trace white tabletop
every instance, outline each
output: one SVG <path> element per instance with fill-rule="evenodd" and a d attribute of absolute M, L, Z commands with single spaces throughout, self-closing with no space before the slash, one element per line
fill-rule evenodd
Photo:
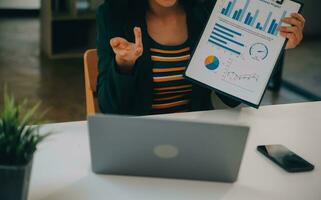
<path fill-rule="evenodd" d="M 238 181 L 232 184 L 212 182 L 193 181 L 151 178 L 100 175 L 96 175 L 91 172 L 87 126 L 86 122 L 76 122 L 45 125 L 44 130 L 53 130 L 58 132 L 41 144 L 35 156 L 30 189 L 29 200 L 83 200 L 87 199 L 100 200 L 165 200 L 184 200 L 188 199 L 195 200 L 231 200 L 238 199 L 244 200 L 321 200 L 321 102 L 288 105 L 270 106 L 262 107 L 258 110 L 250 108 L 245 108 L 238 110 L 221 110 L 205 112 L 186 113 L 162 116 L 171 119 L 182 119 L 187 120 L 249 125 L 251 129 L 247 143 L 244 156 L 239 175 Z M 286 172 L 264 157 L 256 151 L 256 146 L 261 144 L 283 144 L 315 165 L 314 171 L 310 172 L 290 174 Z"/>

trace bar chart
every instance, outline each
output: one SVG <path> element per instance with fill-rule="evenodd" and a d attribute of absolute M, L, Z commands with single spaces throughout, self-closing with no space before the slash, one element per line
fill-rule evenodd
<path fill-rule="evenodd" d="M 280 54 L 283 50 L 286 38 L 279 35 L 278 26 L 290 26 L 289 24 L 283 23 L 282 18 L 286 17 L 291 13 L 296 13 L 301 9 L 301 4 L 292 0 L 276 1 L 278 0 L 216 0 L 215 6 L 200 39 L 185 73 L 186 76 L 210 87 L 248 102 L 252 105 L 259 105 L 267 85 L 279 58 Z"/>
<path fill-rule="evenodd" d="M 281 25 L 282 21 L 280 20 L 286 16 L 287 12 L 285 10 L 283 13 L 281 17 L 280 18 L 272 17 L 273 13 L 269 12 L 267 16 L 261 22 L 257 19 L 260 15 L 260 10 L 258 9 L 251 11 L 249 11 L 249 6 L 251 2 L 251 0 L 246 0 L 244 5 L 240 8 L 236 8 L 236 0 L 230 0 L 232 1 L 227 1 L 227 3 L 226 7 L 222 8 L 221 13 L 223 15 L 231 18 L 234 20 L 244 23 L 244 24 L 255 28 L 258 30 L 266 32 L 269 34 L 276 36 L 278 33 L 277 28 Z"/>
<path fill-rule="evenodd" d="M 242 35 L 241 33 L 235 30 L 234 30 L 230 27 L 228 27 L 219 23 L 216 23 L 208 40 L 208 42 L 209 42 L 224 49 L 225 50 L 237 55 L 241 55 L 241 53 L 240 48 L 244 48 L 244 44 L 240 41 L 240 39 Z"/>

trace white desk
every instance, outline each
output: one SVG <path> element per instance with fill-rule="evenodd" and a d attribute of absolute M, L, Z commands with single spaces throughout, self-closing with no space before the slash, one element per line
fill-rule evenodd
<path fill-rule="evenodd" d="M 182 114 L 178 114 L 162 117 L 215 122 L 250 125 L 251 128 L 238 180 L 235 184 L 208 182 L 163 179 L 96 175 L 91 173 L 90 164 L 89 148 L 86 122 L 77 122 L 47 125 L 43 129 L 60 131 L 41 145 L 35 156 L 30 191 L 29 200 L 82 200 L 86 199 L 95 200 L 186 200 L 217 200 L 241 200 L 321 200 L 321 102 L 262 107 L 258 110 L 247 108 L 240 110 L 201 112 Z M 256 146 L 260 144 L 268 144 L 280 143 L 285 145 L 315 165 L 315 170 L 307 173 L 290 174 L 284 171 L 256 151 Z"/>

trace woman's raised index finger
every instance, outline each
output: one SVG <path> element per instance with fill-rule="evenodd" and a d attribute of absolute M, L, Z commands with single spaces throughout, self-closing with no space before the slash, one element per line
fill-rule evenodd
<path fill-rule="evenodd" d="M 141 28 L 137 27 L 134 28 L 135 41 L 135 45 L 138 47 L 142 47 L 142 37 Z"/>

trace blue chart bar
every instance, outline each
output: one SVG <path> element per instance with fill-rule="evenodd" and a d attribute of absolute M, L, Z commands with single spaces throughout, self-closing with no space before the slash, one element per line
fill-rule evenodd
<path fill-rule="evenodd" d="M 271 34 L 272 34 L 273 29 L 275 24 L 276 24 L 276 20 L 274 19 L 273 19 L 271 24 L 268 30 L 268 33 Z"/>
<path fill-rule="evenodd" d="M 236 50 L 231 47 L 231 45 L 236 45 L 240 47 L 244 47 L 244 44 L 241 43 L 236 40 L 238 38 L 236 37 L 242 36 L 242 34 L 232 29 L 217 23 L 214 27 L 212 32 L 208 40 L 209 42 L 218 46 L 222 48 L 238 55 L 242 54 L 239 52 L 241 51 Z"/>
<path fill-rule="evenodd" d="M 226 37 L 216 32 L 212 32 L 213 35 L 220 37 L 226 40 L 238 45 L 244 47 L 244 44 L 240 43 L 236 41 Z"/>
<path fill-rule="evenodd" d="M 236 20 L 239 21 L 240 19 L 240 17 L 242 13 L 242 9 L 239 9 L 238 14 Z"/>
<path fill-rule="evenodd" d="M 238 12 L 239 11 L 235 11 L 232 18 L 236 20 L 237 20 Z"/>
<path fill-rule="evenodd" d="M 234 9 L 235 3 L 236 5 L 236 0 L 233 0 L 233 1 L 230 8 L 227 12 L 227 15 L 226 16 L 230 17 L 231 14 L 233 9 Z"/>
<path fill-rule="evenodd" d="M 214 44 L 227 50 L 232 52 L 233 53 L 240 55 L 241 53 L 237 51 L 225 46 L 218 43 L 210 39 L 208 41 Z"/>
<path fill-rule="evenodd" d="M 287 12 L 285 11 L 284 11 L 280 19 L 277 27 L 281 25 L 282 23 L 282 19 L 286 16 Z M 275 30 L 274 35 L 277 35 L 278 31 L 276 31 Z"/>
<path fill-rule="evenodd" d="M 224 13 L 224 15 L 228 15 L 226 14 L 230 11 L 232 4 L 232 2 L 229 2 Z"/>
<path fill-rule="evenodd" d="M 244 23 L 248 25 L 251 17 L 251 13 L 249 12 L 246 17 Z"/>
<path fill-rule="evenodd" d="M 236 3 L 236 0 L 232 0 L 234 1 L 230 1 L 227 6 L 227 7 L 222 9 L 221 14 L 225 15 L 226 16 L 230 17 L 231 14 L 234 7 Z"/>
<path fill-rule="evenodd" d="M 231 32 L 239 36 L 243 35 L 242 34 L 238 32 L 224 26 L 219 24 L 216 24 L 217 26 L 221 28 Z"/>
<path fill-rule="evenodd" d="M 250 25 L 252 23 L 253 19 L 253 17 L 251 16 L 248 21 L 247 25 Z"/>
<path fill-rule="evenodd" d="M 244 16 L 244 15 L 246 12 L 249 5 L 250 0 L 247 0 L 247 1 L 244 7 L 241 11 L 241 12 L 240 16 L 238 20 L 241 21 L 243 20 Z"/>
<path fill-rule="evenodd" d="M 226 44 L 228 43 L 216 37 L 211 35 L 210 38 L 214 40 L 216 40 L 224 44 Z"/>
<path fill-rule="evenodd" d="M 232 4 L 232 2 L 229 2 L 224 14 L 224 15 L 228 15 L 226 14 L 230 11 Z"/>
<path fill-rule="evenodd" d="M 256 10 L 256 11 L 253 18 L 252 22 L 250 24 L 252 27 L 256 21 L 257 18 L 259 14 L 259 10 Z"/>
<path fill-rule="evenodd" d="M 214 30 L 221 33 L 230 37 L 235 37 L 233 35 L 223 30 L 219 29 L 216 27 L 214 27 Z"/>
<path fill-rule="evenodd" d="M 236 2 L 236 0 L 229 0 L 225 8 L 222 8 L 221 14 L 222 12 L 222 14 L 242 23 L 246 24 L 246 25 L 254 27 L 259 30 L 263 31 L 276 36 L 278 33 L 277 29 L 282 23 L 282 19 L 286 16 L 287 12 L 285 10 L 282 15 L 281 19 L 273 19 L 272 16 L 273 13 L 270 11 L 264 23 L 260 22 L 257 22 L 260 14 L 260 10 L 257 9 L 254 14 L 254 11 L 247 11 L 249 8 L 250 0 L 246 0 L 245 3 L 244 7 L 240 9 L 236 8 L 234 9 Z M 221 28 L 225 30 L 216 30 L 218 31 L 225 34 L 230 34 L 229 32 L 225 33 L 221 31 L 229 31 L 221 27 Z"/>
<path fill-rule="evenodd" d="M 264 24 L 263 29 L 263 31 L 265 31 L 269 22 L 270 22 L 272 14 L 272 12 L 269 12 L 267 19 Z"/>
<path fill-rule="evenodd" d="M 243 9 L 241 9 L 234 11 L 232 18 L 239 21 L 242 21 L 245 14 L 248 8 L 250 1 L 251 0 L 247 0 L 245 5 Z M 234 1 L 229 1 L 227 7 L 223 8 L 221 12 L 221 14 L 226 16 L 230 17 L 231 14 L 233 10 L 236 3 L 236 0 L 232 0 Z"/>
<path fill-rule="evenodd" d="M 256 26 L 256 29 L 262 30 L 262 27 L 260 22 L 258 22 Z"/>
<path fill-rule="evenodd" d="M 278 23 L 275 23 L 272 29 L 271 34 L 275 35 L 277 32 L 276 30 L 278 26 Z"/>
<path fill-rule="evenodd" d="M 287 11 L 284 11 L 279 21 L 280 26 L 282 22 L 283 17 L 284 19 L 287 13 Z"/>

